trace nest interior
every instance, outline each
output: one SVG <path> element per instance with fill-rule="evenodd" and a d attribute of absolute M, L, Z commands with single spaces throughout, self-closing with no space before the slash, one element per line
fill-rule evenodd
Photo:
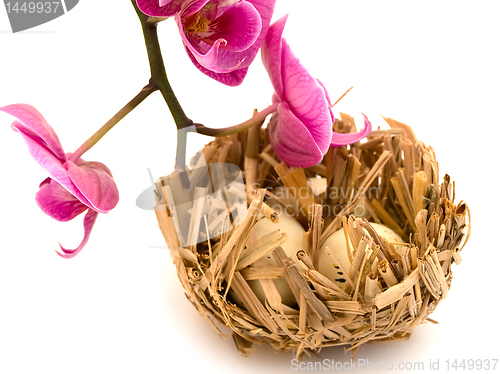
<path fill-rule="evenodd" d="M 259 125 L 241 133 L 216 139 L 205 146 L 203 153 L 207 164 L 228 163 L 239 166 L 243 176 L 247 214 L 237 222 L 226 215 L 226 230 L 203 241 L 202 223 L 211 212 L 191 206 L 187 212 L 190 224 L 189 235 L 202 235 L 197 245 L 182 245 L 177 219 L 180 213 L 165 177 L 156 182 L 156 215 L 179 277 L 188 298 L 204 318 L 223 336 L 216 322 L 231 328 L 237 349 L 246 356 L 253 351 L 252 343 L 268 343 L 279 351 L 293 351 L 299 356 L 305 352 L 331 346 L 345 345 L 354 352 L 363 343 L 408 339 L 416 326 L 430 319 L 429 315 L 447 295 L 452 279 L 451 264 L 461 262 L 460 252 L 470 236 L 470 212 L 463 200 L 455 204 L 455 187 L 448 174 L 440 181 L 438 164 L 434 150 L 417 139 L 410 126 L 386 117 L 389 129 L 374 130 L 365 141 L 342 147 L 331 148 L 320 164 L 307 168 L 292 168 L 279 161 L 272 148 L 267 129 Z M 336 230 L 343 230 L 349 263 L 343 267 L 345 282 L 339 285 L 318 271 L 321 247 Z M 279 221 L 280 215 L 270 201 L 281 205 L 304 227 L 303 241 L 290 256 L 281 248 L 288 234 L 277 229 L 261 239 L 251 233 L 260 220 Z M 405 244 L 398 249 L 377 234 L 371 223 L 382 223 L 400 235 Z M 356 124 L 351 116 L 341 113 L 341 119 L 334 122 L 334 131 L 343 133 L 356 132 Z M 284 303 L 277 287 L 278 279 L 291 289 L 292 302 Z M 259 282 L 265 297 L 258 298 L 251 283 Z M 197 187 L 192 193 L 197 199 L 204 196 Z M 189 169 L 186 174 L 191 180 L 195 173 Z M 282 191 L 289 192 L 286 197 L 276 197 Z M 323 183 L 322 188 L 315 188 L 317 179 Z M 272 265 L 264 260 L 266 256 L 273 259 Z"/>

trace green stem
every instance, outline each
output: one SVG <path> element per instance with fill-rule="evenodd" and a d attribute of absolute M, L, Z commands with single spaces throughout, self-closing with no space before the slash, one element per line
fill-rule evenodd
<path fill-rule="evenodd" d="M 122 119 L 128 114 L 143 101 L 152 93 L 158 89 L 151 85 L 147 85 L 128 103 L 107 122 L 93 135 L 78 148 L 71 156 L 68 160 L 75 162 L 87 151 L 91 148 L 108 132 Z"/>
<path fill-rule="evenodd" d="M 204 135 L 218 137 L 226 136 L 238 133 L 246 130 L 254 126 L 259 123 L 262 123 L 268 115 L 276 111 L 278 107 L 279 103 L 275 103 L 260 112 L 256 113 L 253 117 L 246 121 L 237 125 L 229 127 L 217 129 L 218 128 L 208 128 L 203 125 L 199 124 L 195 124 L 197 133 Z"/>
<path fill-rule="evenodd" d="M 177 128 L 177 145 L 175 169 L 181 174 L 182 182 L 185 187 L 189 187 L 189 180 L 185 172 L 186 169 L 185 162 L 187 142 L 187 132 L 192 131 L 193 121 L 186 116 L 169 83 L 165 69 L 163 58 L 161 52 L 157 31 L 157 24 L 164 19 L 150 17 L 141 12 L 137 5 L 136 0 L 131 0 L 132 3 L 140 20 L 142 28 L 148 56 L 151 73 L 150 84 L 160 91 L 171 113 Z M 196 131 L 201 134 L 212 136 L 223 136 L 238 133 L 262 121 L 271 113 L 277 110 L 277 104 L 273 104 L 249 120 L 241 124 L 223 129 L 212 129 L 199 124 L 196 125 Z"/>
<path fill-rule="evenodd" d="M 172 115 L 178 131 L 177 139 L 176 158 L 175 169 L 180 173 L 182 181 L 184 187 L 189 187 L 189 180 L 186 174 L 185 158 L 187 145 L 187 136 L 182 130 L 193 125 L 193 121 L 186 116 L 171 87 L 168 80 L 159 43 L 157 31 L 157 24 L 163 19 L 152 18 L 142 13 L 138 7 L 135 0 L 131 0 L 141 23 L 145 42 L 151 71 L 151 76 L 150 83 L 159 89 Z"/>
<path fill-rule="evenodd" d="M 180 129 L 193 125 L 192 120 L 187 117 L 176 97 L 169 83 L 167 76 L 161 51 L 157 31 L 157 23 L 164 19 L 150 17 L 141 12 L 137 5 L 135 0 L 131 0 L 132 3 L 140 20 L 144 36 L 151 72 L 150 84 L 154 85 L 161 93 L 172 115 L 177 128 Z"/>

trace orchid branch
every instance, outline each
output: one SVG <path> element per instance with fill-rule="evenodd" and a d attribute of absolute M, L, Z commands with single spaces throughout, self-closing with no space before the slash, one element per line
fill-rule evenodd
<path fill-rule="evenodd" d="M 168 80 L 159 42 L 157 31 L 157 25 L 164 19 L 149 17 L 140 11 L 135 0 L 131 0 L 132 3 L 141 23 L 147 51 L 151 73 L 150 84 L 157 88 L 161 93 L 172 115 L 177 128 L 180 129 L 191 126 L 193 124 L 192 120 L 187 117 L 183 110 L 172 89 Z"/>
<path fill-rule="evenodd" d="M 246 130 L 254 126 L 259 123 L 262 123 L 269 114 L 271 114 L 277 110 L 279 103 L 275 103 L 260 112 L 256 113 L 253 117 L 246 121 L 237 125 L 232 126 L 224 128 L 208 128 L 201 124 L 195 124 L 197 133 L 209 136 L 219 137 L 226 136 L 238 133 Z"/>
<path fill-rule="evenodd" d="M 184 174 L 187 142 L 187 131 L 183 131 L 194 125 L 192 120 L 187 117 L 172 89 L 168 80 L 160 47 L 157 31 L 157 24 L 165 19 L 162 18 L 154 18 L 146 15 L 139 9 L 135 0 L 131 0 L 132 3 L 141 23 L 148 56 L 151 73 L 150 84 L 160 91 L 171 113 L 177 128 L 177 144 L 175 170 L 181 173 L 181 177 L 185 186 L 189 186 L 189 181 Z M 224 136 L 237 133 L 243 131 L 257 123 L 261 122 L 271 113 L 277 110 L 277 105 L 271 105 L 249 120 L 237 125 L 222 129 L 209 128 L 200 124 L 196 124 L 196 132 L 209 136 Z"/>
<path fill-rule="evenodd" d="M 122 119 L 127 115 L 151 94 L 158 89 L 151 85 L 147 85 L 129 102 L 107 122 L 93 135 L 80 146 L 71 156 L 68 160 L 75 162 L 86 152 L 91 148 L 108 132 Z"/>

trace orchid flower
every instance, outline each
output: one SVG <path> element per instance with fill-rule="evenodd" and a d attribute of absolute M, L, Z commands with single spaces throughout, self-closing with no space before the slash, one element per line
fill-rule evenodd
<path fill-rule="evenodd" d="M 287 17 L 286 15 L 271 25 L 263 43 L 261 51 L 263 63 L 269 75 L 275 91 L 273 95 L 273 103 L 279 103 L 278 108 L 271 118 L 268 126 L 271 143 L 278 157 L 292 167 L 308 167 L 319 163 L 330 147 L 351 144 L 356 142 L 368 135 L 371 131 L 371 125 L 365 116 L 365 126 L 363 130 L 357 133 L 342 134 L 333 132 L 332 128 L 334 119 L 331 109 L 331 103 L 326 89 L 320 81 L 313 78 L 302 65 L 282 36 Z"/>
<path fill-rule="evenodd" d="M 249 66 L 255 58 L 269 27 L 271 17 L 273 12 L 275 0 L 137 0 L 137 5 L 142 12 L 153 17 L 169 17 L 174 16 L 187 53 L 193 63 L 201 72 L 218 81 L 229 86 L 236 86 L 242 83 Z"/>
<path fill-rule="evenodd" d="M 99 213 L 106 213 L 115 207 L 118 202 L 118 191 L 109 169 L 102 163 L 85 161 L 79 157 L 75 160 L 71 157 L 71 153 L 64 152 L 57 135 L 41 114 L 34 107 L 24 104 L 17 104 L 0 108 L 0 110 L 11 115 L 16 118 L 11 127 L 23 137 L 33 158 L 48 172 L 49 176 L 40 185 L 35 200 L 43 212 L 60 222 L 67 222 L 87 210 L 84 220 L 84 238 L 76 249 L 66 249 L 60 245 L 62 252 L 57 252 L 62 258 L 72 258 L 82 250 L 88 241 L 92 229 Z"/>

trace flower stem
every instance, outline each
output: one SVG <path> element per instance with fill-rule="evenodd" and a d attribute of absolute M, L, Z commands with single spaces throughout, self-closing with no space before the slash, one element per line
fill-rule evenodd
<path fill-rule="evenodd" d="M 186 116 L 171 87 L 168 80 L 159 43 L 157 31 L 157 24 L 165 19 L 150 17 L 141 12 L 137 5 L 136 0 L 131 0 L 142 25 L 143 32 L 148 56 L 151 73 L 150 83 L 158 88 L 168 106 L 178 130 L 193 126 L 193 121 Z M 266 116 L 277 110 L 277 105 L 273 104 L 259 113 L 251 119 L 238 125 L 233 126 L 222 129 L 209 128 L 200 124 L 196 124 L 196 129 L 199 134 L 210 136 L 224 136 L 237 133 L 243 131 L 257 123 L 264 120 Z M 185 147 L 186 136 L 181 136 L 178 140 L 178 150 L 182 151 Z M 177 167 L 181 164 L 176 162 Z"/>
<path fill-rule="evenodd" d="M 150 17 L 144 14 L 138 7 L 136 0 L 131 0 L 133 6 L 141 23 L 148 56 L 151 73 L 150 84 L 160 91 L 171 113 L 177 128 L 177 144 L 175 168 L 181 175 L 182 182 L 185 187 L 189 187 L 189 180 L 185 172 L 186 168 L 185 164 L 187 141 L 187 132 L 194 131 L 193 121 L 186 116 L 169 83 L 167 76 L 161 51 L 157 31 L 157 24 L 164 19 Z M 277 110 L 277 104 L 273 104 L 247 121 L 240 124 L 223 129 L 215 129 L 206 127 L 200 124 L 196 124 L 196 132 L 204 135 L 213 136 L 223 136 L 237 133 L 245 130 L 264 120 L 269 114 Z"/>
<path fill-rule="evenodd" d="M 185 172 L 186 168 L 185 163 L 187 143 L 187 137 L 183 130 L 193 125 L 193 121 L 186 116 L 171 87 L 167 77 L 163 59 L 159 43 L 157 31 L 157 25 L 162 19 L 150 17 L 141 12 L 137 5 L 136 0 L 131 0 L 135 10 L 140 20 L 142 28 L 148 56 L 151 73 L 150 84 L 154 85 L 161 93 L 171 113 L 177 128 L 177 138 L 176 159 L 175 168 L 180 174 L 183 185 L 185 188 L 189 187 L 189 180 Z"/>
<path fill-rule="evenodd" d="M 150 84 L 148 84 L 129 102 L 107 122 L 93 135 L 78 148 L 71 156 L 68 160 L 75 162 L 87 151 L 91 148 L 108 132 L 122 119 L 132 111 L 136 107 L 143 101 L 152 93 L 158 89 Z"/>
<path fill-rule="evenodd" d="M 218 128 L 210 128 L 200 124 L 195 124 L 197 133 L 209 136 L 219 137 L 226 136 L 238 133 L 243 131 L 259 123 L 263 122 L 268 115 L 276 111 L 278 107 L 279 103 L 275 103 L 260 112 L 256 113 L 253 117 L 246 121 L 237 125 L 229 127 L 217 129 Z"/>
<path fill-rule="evenodd" d="M 131 0 L 132 3 L 140 20 L 142 28 L 148 56 L 151 73 L 150 83 L 160 91 L 171 113 L 177 128 L 180 129 L 193 125 L 192 120 L 187 117 L 176 97 L 169 83 L 166 72 L 157 34 L 157 24 L 164 19 L 150 17 L 141 12 L 137 5 L 136 0 Z"/>

